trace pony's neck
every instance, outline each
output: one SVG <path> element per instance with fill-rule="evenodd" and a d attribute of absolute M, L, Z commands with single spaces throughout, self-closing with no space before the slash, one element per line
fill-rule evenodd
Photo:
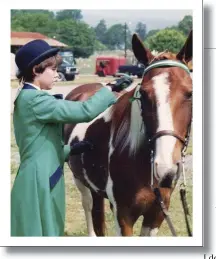
<path fill-rule="evenodd" d="M 124 116 L 122 116 L 122 119 L 120 124 L 118 127 L 115 139 L 115 146 L 120 148 L 120 152 L 122 152 L 125 148 L 129 149 L 129 153 L 131 156 L 136 154 L 142 144 L 143 144 L 145 136 L 145 130 L 143 120 L 141 113 L 141 104 L 139 100 L 133 100 L 131 103 L 129 99 L 132 97 L 137 97 L 138 99 L 140 94 L 139 91 L 140 85 L 135 85 L 133 89 L 134 90 L 131 90 L 129 95 L 127 95 L 128 101 L 124 111 Z M 126 115 L 127 111 L 129 114 L 129 116 Z"/>

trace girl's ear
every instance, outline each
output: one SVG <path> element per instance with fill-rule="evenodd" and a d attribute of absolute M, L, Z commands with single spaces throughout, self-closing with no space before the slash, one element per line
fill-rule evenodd
<path fill-rule="evenodd" d="M 35 76 L 39 75 L 38 71 L 37 73 L 36 71 L 36 67 L 35 65 L 32 69 L 32 74 Z"/>

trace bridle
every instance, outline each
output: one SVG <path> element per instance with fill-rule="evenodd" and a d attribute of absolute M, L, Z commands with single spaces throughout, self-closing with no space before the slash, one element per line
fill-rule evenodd
<path fill-rule="evenodd" d="M 151 162 L 151 188 L 153 188 L 154 170 L 155 170 L 154 161 L 154 156 L 155 156 L 154 152 L 153 145 L 158 138 L 165 136 L 171 136 L 179 140 L 183 145 L 181 152 L 182 168 L 184 180 L 184 184 L 186 185 L 185 174 L 184 166 L 185 154 L 189 141 L 191 126 L 191 121 L 188 127 L 187 132 L 185 137 L 184 138 L 174 131 L 168 130 L 163 130 L 156 132 L 157 133 L 150 138 L 149 138 L 148 142 L 150 146 Z M 176 67 L 178 67 L 184 70 L 190 75 L 190 71 L 188 67 L 184 64 L 179 61 L 169 60 L 163 60 L 159 61 L 155 61 L 145 68 L 143 75 L 143 77 L 151 70 L 155 68 Z M 141 107 L 143 113 L 143 108 L 142 97 L 138 98 L 141 102 Z M 140 90 L 139 88 L 139 93 L 141 96 Z"/>
<path fill-rule="evenodd" d="M 154 157 L 155 157 L 153 145 L 158 138 L 165 136 L 171 136 L 177 139 L 182 143 L 181 158 L 181 167 L 183 178 L 183 183 L 181 186 L 180 193 L 184 211 L 186 224 L 189 237 L 192 236 L 192 232 L 190 228 L 188 216 L 189 216 L 189 212 L 186 200 L 186 188 L 185 190 L 186 185 L 185 168 L 184 166 L 185 162 L 185 156 L 189 141 L 192 119 L 188 126 L 186 134 L 184 138 L 174 131 L 168 130 L 163 130 L 156 132 L 156 134 L 149 138 L 148 142 L 150 146 L 151 168 L 151 181 L 150 185 L 156 196 L 156 200 L 159 204 L 161 208 L 169 226 L 173 236 L 177 236 L 175 230 L 169 217 L 167 209 L 163 201 L 158 187 L 154 188 L 154 176 L 155 168 Z M 186 71 L 190 76 L 190 71 L 188 67 L 182 63 L 178 61 L 166 60 L 160 61 L 155 61 L 145 68 L 143 75 L 143 78 L 147 72 L 154 68 L 173 67 L 178 67 Z M 143 113 L 143 103 L 140 90 L 140 84 L 138 88 L 135 92 L 135 96 L 131 100 L 139 100 L 141 103 L 141 113 Z M 141 97 L 136 96 L 138 93 Z M 178 169 L 180 171 L 180 165 Z"/>

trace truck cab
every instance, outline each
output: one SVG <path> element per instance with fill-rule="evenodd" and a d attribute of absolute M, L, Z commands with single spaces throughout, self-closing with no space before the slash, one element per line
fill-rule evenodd
<path fill-rule="evenodd" d="M 77 68 L 76 67 L 76 62 L 74 58 L 73 52 L 70 50 L 62 50 L 58 53 L 62 58 L 62 63 L 58 66 L 57 71 L 59 75 L 60 81 L 64 81 L 69 80 L 67 81 L 73 80 L 75 79 L 75 75 L 76 75 L 79 73 Z"/>
<path fill-rule="evenodd" d="M 132 65 L 134 64 L 128 65 L 123 65 L 119 66 L 118 71 L 118 73 L 124 73 L 129 75 L 136 76 L 139 78 L 143 78 L 142 77 L 145 67 L 144 65 L 138 62 L 139 63 Z"/>

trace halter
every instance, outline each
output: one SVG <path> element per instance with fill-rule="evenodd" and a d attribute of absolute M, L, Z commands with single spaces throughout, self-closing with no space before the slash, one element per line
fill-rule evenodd
<path fill-rule="evenodd" d="M 190 71 L 188 67 L 184 64 L 179 61 L 169 60 L 162 60 L 160 61 L 155 61 L 145 68 L 143 75 L 143 76 L 150 70 L 154 68 L 167 67 L 178 67 L 183 69 L 184 70 L 190 75 Z"/>

